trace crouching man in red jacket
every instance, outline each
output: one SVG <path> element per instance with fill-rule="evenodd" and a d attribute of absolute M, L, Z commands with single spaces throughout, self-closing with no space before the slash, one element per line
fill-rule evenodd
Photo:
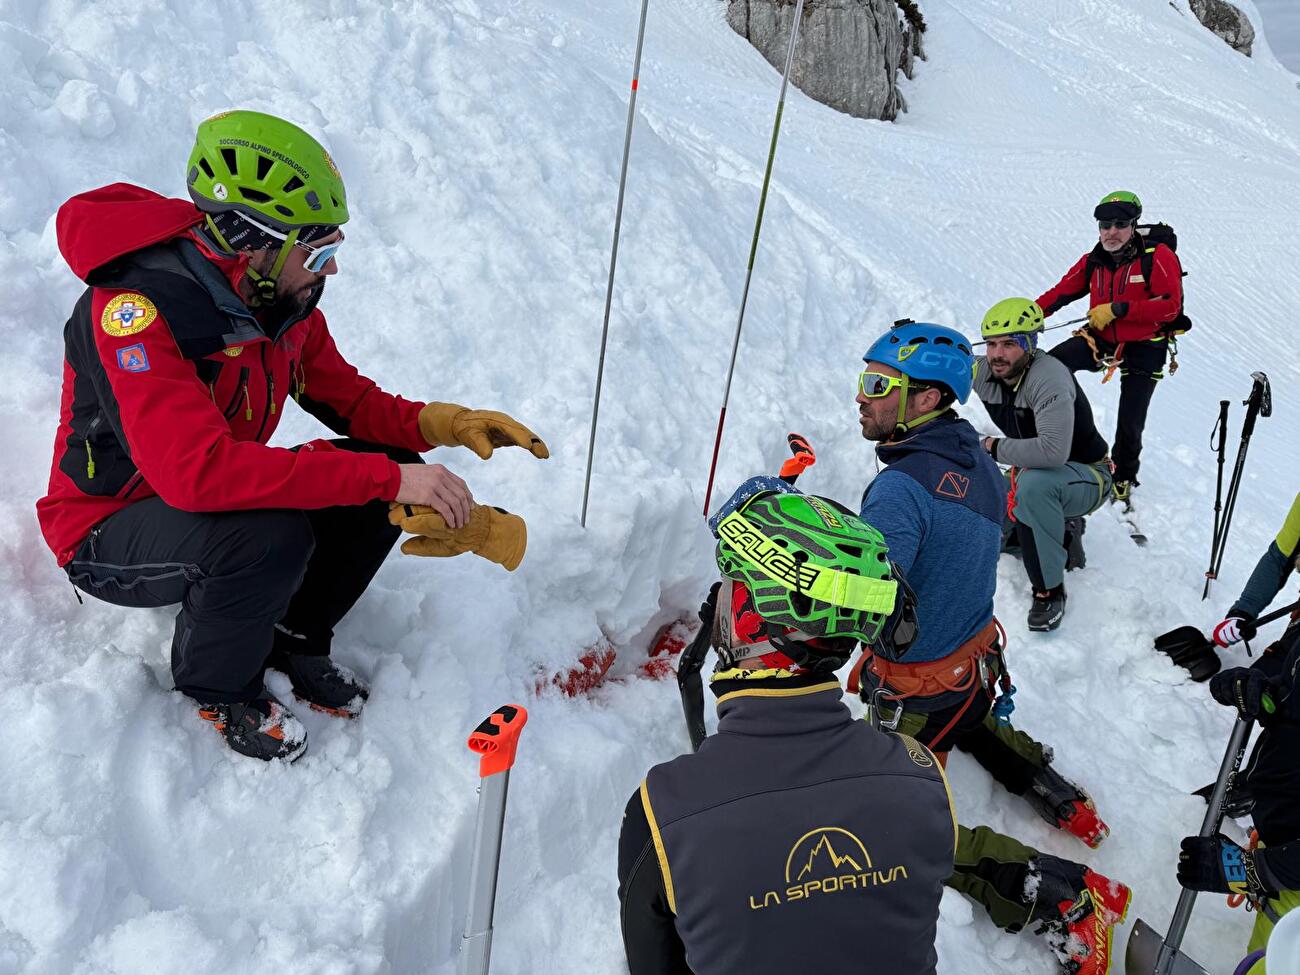
<path fill-rule="evenodd" d="M 153 607 L 181 603 L 171 649 L 175 687 L 194 699 L 233 750 L 256 758 L 296 760 L 307 748 L 303 726 L 263 686 L 267 666 L 287 674 L 296 696 L 315 708 L 348 717 L 357 714 L 368 694 L 361 681 L 329 660 L 332 631 L 366 588 L 404 527 L 426 535 L 402 546 L 414 554 L 477 553 L 513 569 L 522 557 L 527 535 L 522 518 L 475 503 L 465 482 L 441 465 L 424 465 L 417 454 L 434 446 L 466 445 L 486 459 L 497 446 L 516 445 L 547 458 L 546 444 L 505 414 L 403 399 L 377 388 L 339 354 L 318 304 L 326 278 L 335 273 L 348 212 L 342 179 L 325 149 L 303 130 L 272 116 L 236 110 L 202 122 L 186 175 L 193 204 L 120 183 L 71 198 L 56 217 L 59 246 L 71 269 L 88 285 L 66 326 L 61 413 L 48 492 L 36 505 L 43 534 L 76 588 L 116 605 Z M 267 446 L 290 397 L 340 436 L 289 449 Z"/>

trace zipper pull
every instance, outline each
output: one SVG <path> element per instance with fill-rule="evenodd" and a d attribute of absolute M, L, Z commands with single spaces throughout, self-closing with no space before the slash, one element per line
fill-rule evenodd
<path fill-rule="evenodd" d="M 251 421 L 253 417 L 253 413 L 251 405 L 251 398 L 249 392 L 247 380 L 245 380 L 243 384 L 243 391 L 246 404 L 245 414 L 245 418 L 247 421 Z"/>
<path fill-rule="evenodd" d="M 274 379 L 272 375 L 269 379 L 270 414 L 275 415 L 277 411 L 275 400 Z"/>
<path fill-rule="evenodd" d="M 93 453 L 89 439 L 86 439 L 85 444 L 87 455 L 87 477 L 92 480 L 95 476 L 95 464 L 93 458 Z"/>
<path fill-rule="evenodd" d="M 210 392 L 210 396 L 214 405 L 216 405 L 215 392 L 215 380 L 208 383 Z"/>

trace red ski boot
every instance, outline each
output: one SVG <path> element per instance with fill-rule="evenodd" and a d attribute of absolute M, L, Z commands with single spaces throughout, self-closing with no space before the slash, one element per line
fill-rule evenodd
<path fill-rule="evenodd" d="M 1124 921 L 1131 899 L 1131 890 L 1126 886 L 1087 869 L 1084 876 L 1084 888 L 1074 901 L 1064 900 L 1058 904 L 1064 926 L 1063 937 L 1050 939 L 1062 966 L 1062 975 L 1108 975 L 1112 950 L 1113 929 Z"/>
<path fill-rule="evenodd" d="M 1046 765 L 1035 773 L 1029 789 L 1023 796 L 1048 823 L 1069 832 L 1082 840 L 1091 848 L 1098 848 L 1109 834 L 1109 828 L 1099 816 L 1092 800 L 1083 791 L 1056 772 L 1050 764 L 1050 751 L 1045 749 Z"/>

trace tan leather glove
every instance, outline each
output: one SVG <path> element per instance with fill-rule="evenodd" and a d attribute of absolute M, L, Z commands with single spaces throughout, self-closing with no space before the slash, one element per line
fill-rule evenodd
<path fill-rule="evenodd" d="M 458 404 L 428 403 L 421 411 L 418 418 L 419 429 L 425 440 L 432 446 L 466 446 L 484 459 L 489 459 L 495 447 L 518 446 L 528 450 L 538 459 L 549 458 L 549 451 L 544 442 L 525 426 L 502 412 L 471 410 Z"/>
<path fill-rule="evenodd" d="M 1119 316 L 1111 303 L 1105 303 L 1092 308 L 1088 312 L 1089 327 L 1097 331 L 1103 330 Z"/>
<path fill-rule="evenodd" d="M 405 554 L 430 557 L 450 557 L 469 551 L 513 571 L 521 562 L 526 551 L 527 539 L 526 523 L 521 517 L 499 508 L 476 504 L 472 507 L 468 523 L 459 529 L 450 529 L 441 515 L 429 506 L 394 504 L 390 507 L 389 522 L 416 536 L 403 542 L 401 549 Z"/>

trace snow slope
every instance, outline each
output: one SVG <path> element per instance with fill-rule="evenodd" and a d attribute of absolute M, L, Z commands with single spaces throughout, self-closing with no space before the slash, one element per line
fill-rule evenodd
<path fill-rule="evenodd" d="M 655 628 L 693 610 L 710 579 L 710 542 L 698 515 L 780 77 L 725 25 L 715 0 L 655 0 L 650 11 L 589 526 L 577 522 L 637 4 L 590 0 L 181 4 L 175 0 L 0 1 L 0 298 L 0 413 L 9 463 L 0 468 L 0 782 L 0 973 L 174 973 L 237 967 L 284 973 L 452 972 L 460 930 L 477 780 L 463 736 L 498 703 L 520 701 L 532 712 L 512 790 L 494 954 L 497 972 L 620 972 L 614 863 L 621 808 L 647 767 L 686 748 L 674 685 L 634 676 Z M 1070 616 L 1057 634 L 1030 638 L 1022 626 L 1029 595 L 1018 562 L 1002 566 L 998 609 L 1011 631 L 1019 726 L 1056 746 L 1060 770 L 1090 787 L 1115 834 L 1088 862 L 1136 887 L 1136 913 L 1162 929 L 1173 905 L 1177 839 L 1200 822 L 1201 801 L 1187 795 L 1216 770 L 1231 717 L 1149 648 L 1152 635 L 1184 622 L 1209 624 L 1238 591 L 1294 493 L 1297 354 L 1289 319 L 1300 300 L 1295 274 L 1300 111 L 1293 77 L 1271 58 L 1243 59 L 1167 0 L 927 0 L 929 60 L 905 89 L 912 111 L 893 125 L 852 120 L 790 92 L 718 476 L 723 486 L 779 463 L 789 428 L 810 436 L 822 457 L 806 487 L 853 503 L 875 468 L 851 403 L 862 349 L 892 319 L 910 315 L 975 328 L 985 307 L 1010 293 L 1038 294 L 1089 245 L 1094 200 L 1114 186 L 1132 187 L 1180 232 L 1194 332 L 1183 342 L 1182 370 L 1154 398 L 1141 494 L 1151 546 L 1138 552 L 1106 511 L 1091 521 L 1088 568 L 1071 577 Z M 553 459 L 440 453 L 483 499 L 526 515 L 531 552 L 514 575 L 478 560 L 391 559 L 338 634 L 336 655 L 375 684 L 366 714 L 352 725 L 305 713 L 312 749 L 294 768 L 264 767 L 229 754 L 183 698 L 168 692 L 171 613 L 78 604 L 38 535 L 32 506 L 46 482 L 61 370 L 60 327 L 80 290 L 53 244 L 53 210 L 69 194 L 123 178 L 179 195 L 194 124 L 230 105 L 283 113 L 323 136 L 347 178 L 355 220 L 324 306 L 343 352 L 389 390 L 513 411 L 549 440 Z M 1208 437 L 1219 398 L 1242 399 L 1255 368 L 1274 376 L 1275 416 L 1258 426 L 1223 575 L 1209 604 L 1199 603 L 1214 484 Z M 964 899 L 945 894 L 939 948 L 944 972 L 1052 972 L 1040 939 L 999 933 Z M 950 767 L 963 822 L 986 822 L 1051 852 L 1082 859 L 1087 851 L 1002 793 L 963 754 Z M 1240 958 L 1250 919 L 1204 897 L 1185 947 L 1214 972 Z M 620 649 L 616 681 L 580 701 L 534 687 L 602 641 Z M 1105 431 L 1112 427 L 1118 389 L 1084 380 Z M 286 445 L 321 433 L 309 417 L 289 416 L 277 438 Z"/>

